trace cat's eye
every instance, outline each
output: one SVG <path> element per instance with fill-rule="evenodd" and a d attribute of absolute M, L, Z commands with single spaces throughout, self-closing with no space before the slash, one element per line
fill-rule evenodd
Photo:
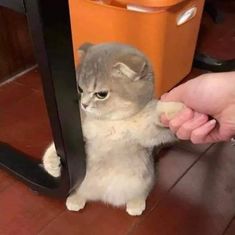
<path fill-rule="evenodd" d="M 97 98 L 101 100 L 107 98 L 108 94 L 108 91 L 99 91 L 101 92 L 96 92 L 95 95 Z"/>
<path fill-rule="evenodd" d="M 81 87 L 79 85 L 78 88 L 79 93 L 83 93 L 83 91 Z"/>

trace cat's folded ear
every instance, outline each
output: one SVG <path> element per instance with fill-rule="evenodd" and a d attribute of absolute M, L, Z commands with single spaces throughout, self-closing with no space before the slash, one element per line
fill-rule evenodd
<path fill-rule="evenodd" d="M 81 61 L 83 59 L 87 52 L 89 48 L 90 48 L 94 45 L 91 43 L 85 43 L 81 45 L 78 50 L 79 60 Z"/>
<path fill-rule="evenodd" d="M 135 81 L 142 79 L 149 79 L 148 73 L 149 67 L 149 66 L 146 60 L 143 56 L 135 55 L 126 55 L 124 58 L 120 59 L 120 62 L 117 62 L 113 67 L 113 71 L 114 73 L 117 72 L 122 74 L 132 80 Z"/>

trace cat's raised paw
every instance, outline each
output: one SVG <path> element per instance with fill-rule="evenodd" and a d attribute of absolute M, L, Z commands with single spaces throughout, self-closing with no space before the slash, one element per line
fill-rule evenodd
<path fill-rule="evenodd" d="M 132 216 L 138 216 L 142 214 L 146 207 L 146 205 L 145 200 L 141 199 L 134 199 L 136 200 L 132 200 L 127 203 L 126 208 L 127 213 Z"/>
<path fill-rule="evenodd" d="M 54 177 L 60 177 L 61 173 L 61 164 L 60 157 L 58 157 L 53 143 L 46 151 L 43 157 L 43 166 L 46 171 L 51 175 Z"/>
<path fill-rule="evenodd" d="M 179 102 L 168 102 L 158 101 L 157 110 L 158 115 L 160 115 L 164 113 L 169 120 L 171 120 L 171 119 L 185 108 L 185 105 L 183 103 Z"/>
<path fill-rule="evenodd" d="M 73 194 L 72 194 L 67 198 L 66 202 L 66 206 L 68 210 L 73 211 L 78 211 L 84 208 L 86 203 L 86 200 L 75 193 Z"/>

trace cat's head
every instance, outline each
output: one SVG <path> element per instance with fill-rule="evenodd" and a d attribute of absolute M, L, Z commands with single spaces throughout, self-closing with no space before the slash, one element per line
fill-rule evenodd
<path fill-rule="evenodd" d="M 77 71 L 78 90 L 81 94 L 81 108 L 89 115 L 102 119 L 118 120 L 127 118 L 138 113 L 153 97 L 153 72 L 149 62 L 141 52 L 130 46 L 114 43 L 106 43 L 97 45 L 85 44 L 79 48 L 80 62 Z"/>

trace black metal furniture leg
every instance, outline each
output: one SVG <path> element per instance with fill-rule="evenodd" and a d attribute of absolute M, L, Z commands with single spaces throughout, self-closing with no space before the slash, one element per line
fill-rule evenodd
<path fill-rule="evenodd" d="M 219 8 L 214 1 L 210 0 L 211 1 L 207 0 L 205 3 L 205 10 L 210 16 L 214 22 L 214 23 L 218 24 L 223 22 L 224 21 L 224 17 L 223 13 Z"/>
<path fill-rule="evenodd" d="M 196 52 L 193 63 L 196 68 L 207 70 L 213 72 L 224 72 L 231 71 L 235 70 L 235 60 L 234 58 L 227 60 L 216 58 L 213 57 L 205 53 Z M 224 19 L 224 16 L 220 9 L 216 4 L 217 3 L 211 0 L 206 0 L 205 5 L 205 11 L 210 15 L 215 24 L 223 23 Z"/>
<path fill-rule="evenodd" d="M 24 3 L 29 24 L 35 48 L 35 53 L 42 76 L 43 89 L 54 140 L 58 154 L 61 158 L 62 162 L 62 174 L 60 179 L 56 179 L 47 174 L 39 165 L 38 162 L 34 162 L 30 157 L 6 144 L 0 144 L 0 166 L 8 170 L 21 179 L 36 191 L 56 196 L 65 196 L 70 192 L 83 180 L 85 173 L 85 155 L 78 104 L 78 98 L 76 88 L 76 84 L 71 33 L 68 0 L 33 0 L 25 0 Z"/>
<path fill-rule="evenodd" d="M 235 70 L 235 59 L 226 60 L 218 59 L 212 57 L 206 54 L 201 53 L 197 53 L 194 58 L 194 66 L 200 69 L 209 70 L 207 71 L 216 72 L 224 72 L 231 71 Z"/>

